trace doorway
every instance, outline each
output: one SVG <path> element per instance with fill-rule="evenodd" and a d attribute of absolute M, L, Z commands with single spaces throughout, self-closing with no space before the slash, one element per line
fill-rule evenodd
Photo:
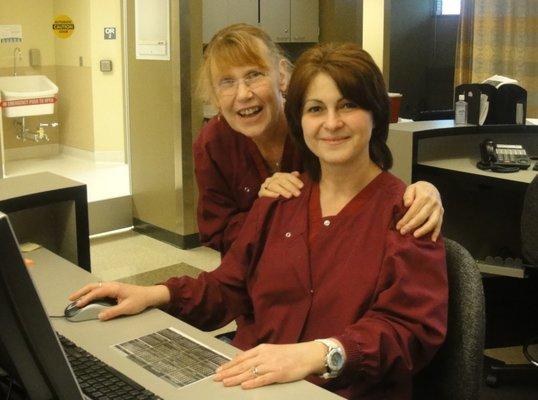
<path fill-rule="evenodd" d="M 82 0 L 75 2 L 68 0 L 3 0 L 0 4 L 0 28 L 10 26 L 21 33 L 20 38 L 0 43 L 0 76 L 12 75 L 15 64 L 17 75 L 45 75 L 59 88 L 53 114 L 25 117 L 24 125 L 30 135 L 21 135 L 21 119 L 2 116 L 0 156 L 3 166 L 0 173 L 4 178 L 46 171 L 67 177 L 87 184 L 89 203 L 131 195 L 129 171 L 127 107 L 125 83 L 125 56 L 123 0 Z M 71 21 L 71 27 L 61 32 L 58 28 L 57 22 Z M 44 135 L 38 140 L 32 139 L 33 132 L 39 130 L 41 125 Z"/>

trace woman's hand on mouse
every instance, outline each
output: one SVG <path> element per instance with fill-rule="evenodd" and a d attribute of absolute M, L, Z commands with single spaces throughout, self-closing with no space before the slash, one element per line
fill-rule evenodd
<path fill-rule="evenodd" d="M 77 300 L 76 306 L 80 308 L 95 300 L 107 297 L 116 299 L 118 304 L 105 310 L 99 314 L 99 319 L 105 321 L 121 315 L 131 315 L 139 313 L 150 307 L 157 307 L 169 303 L 170 299 L 170 294 L 168 289 L 165 285 L 145 286 L 140 286 L 116 282 L 101 282 L 97 283 L 91 283 L 86 285 L 69 296 L 69 300 L 73 301 Z"/>
<path fill-rule="evenodd" d="M 282 196 L 288 199 L 293 196 L 298 197 L 303 186 L 303 182 L 299 179 L 300 173 L 296 171 L 290 172 L 292 173 L 277 172 L 265 180 L 261 186 L 257 196 L 262 197 L 268 197 L 277 198 L 278 196 Z"/>

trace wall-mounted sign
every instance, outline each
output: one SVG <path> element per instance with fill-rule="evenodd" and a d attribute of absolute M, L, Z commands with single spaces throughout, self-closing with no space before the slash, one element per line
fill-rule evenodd
<path fill-rule="evenodd" d="M 12 100 L 6 100 L 0 101 L 0 108 L 16 107 L 21 106 L 28 106 L 45 104 L 49 104 L 57 102 L 57 99 L 54 97 L 49 97 L 45 98 L 26 99 Z"/>
<path fill-rule="evenodd" d="M 55 18 L 52 27 L 54 34 L 58 37 L 63 39 L 67 38 L 71 36 L 75 28 L 74 24 L 70 17 L 64 15 L 60 15 Z"/>
<path fill-rule="evenodd" d="M 107 40 L 112 40 L 116 39 L 116 27 L 105 27 L 104 30 L 104 39 Z"/>
<path fill-rule="evenodd" d="M 22 42 L 22 25 L 0 25 L 0 43 L 13 43 Z"/>

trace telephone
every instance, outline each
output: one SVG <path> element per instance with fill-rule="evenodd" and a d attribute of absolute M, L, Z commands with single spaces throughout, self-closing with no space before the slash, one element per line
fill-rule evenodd
<path fill-rule="evenodd" d="M 516 172 L 522 169 L 528 169 L 530 166 L 530 159 L 522 145 L 504 144 L 497 144 L 488 139 L 480 143 L 481 160 L 477 164 L 478 169 L 489 170 L 496 172 Z"/>

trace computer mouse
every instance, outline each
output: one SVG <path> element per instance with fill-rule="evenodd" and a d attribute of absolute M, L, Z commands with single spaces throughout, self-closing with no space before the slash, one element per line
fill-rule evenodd
<path fill-rule="evenodd" d="M 109 298 L 104 298 L 93 301 L 81 308 L 76 305 L 76 301 L 71 303 L 66 306 L 64 313 L 66 319 L 72 322 L 78 322 L 96 319 L 98 319 L 98 315 L 104 310 L 109 308 L 117 304 L 116 300 Z"/>

